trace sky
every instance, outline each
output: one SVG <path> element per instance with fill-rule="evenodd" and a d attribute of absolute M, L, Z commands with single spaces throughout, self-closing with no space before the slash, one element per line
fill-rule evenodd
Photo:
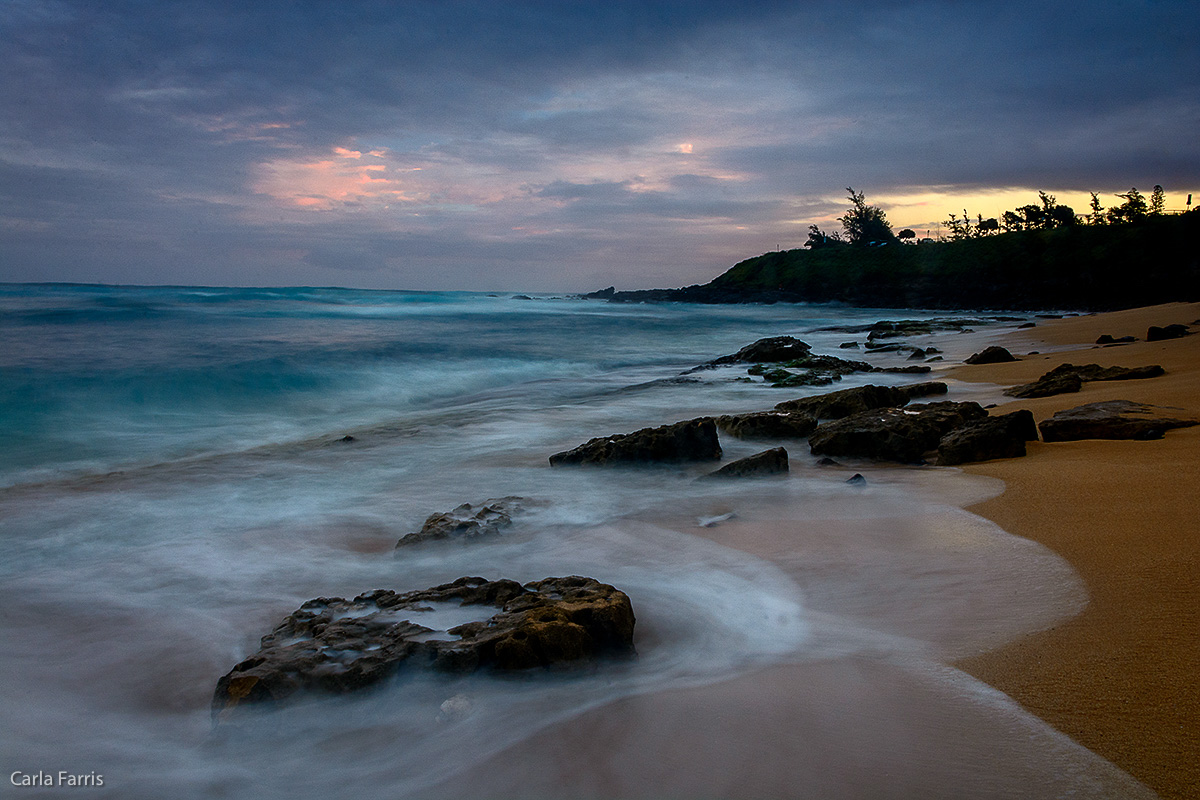
<path fill-rule="evenodd" d="M 768 251 L 802 246 L 811 224 L 836 231 L 851 186 L 884 209 L 892 226 L 934 235 L 951 212 L 989 217 L 1034 201 L 1041 189 L 1084 213 L 1091 191 L 1115 207 L 1118 192 L 1164 186 L 1167 208 L 1184 208 L 1188 192 L 1200 193 L 1200 15 L 1195 1 L 729 2 L 446 0 L 442 2 L 0 0 L 0 280 L 203 285 L 312 285 L 394 289 L 570 292 L 679 286 L 708 281 L 738 261 Z"/>

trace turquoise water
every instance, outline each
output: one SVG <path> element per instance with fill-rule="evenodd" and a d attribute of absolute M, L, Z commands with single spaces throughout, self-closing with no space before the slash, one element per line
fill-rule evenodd
<path fill-rule="evenodd" d="M 299 288 L 246 289 L 8 284 L 0 286 L 0 558 L 4 682 L 0 685 L 3 749 L 13 769 L 104 773 L 106 784 L 88 795 L 124 798 L 410 796 L 547 724 L 629 694 L 713 682 L 759 665 L 855 649 L 879 633 L 855 621 L 812 616 L 796 572 L 677 529 L 722 514 L 886 519 L 929 510 L 920 486 L 884 477 L 862 493 L 814 464 L 802 442 L 791 445 L 792 473 L 786 479 L 728 487 L 694 480 L 711 466 L 605 470 L 550 469 L 546 456 L 597 436 L 709 414 L 761 409 L 808 392 L 745 382 L 743 368 L 680 373 L 764 336 L 795 334 L 827 354 L 852 335 L 818 329 L 888 317 L 873 310 L 792 306 L 620 305 L 562 297 Z M 305 600 L 385 588 L 404 592 L 471 575 L 527 581 L 564 574 L 589 575 L 627 590 L 638 614 L 638 660 L 579 675 L 410 679 L 364 697 L 310 699 L 234 732 L 211 730 L 209 702 L 217 678 L 256 649 L 258 639 Z M 954 561 L 960 542 L 941 556 L 922 546 L 866 573 L 813 559 L 811 588 L 857 610 L 882 605 L 912 628 L 944 629 L 944 615 L 987 606 L 979 564 Z M 501 540 L 469 546 L 416 548 L 394 558 L 391 547 L 432 513 L 506 494 L 532 498 L 530 509 Z M 439 718 L 439 704 L 462 693 L 472 697 L 470 717 L 452 725 Z M 942 340 L 948 356 L 968 354 L 984 334 Z M 730 459 L 771 445 L 722 440 Z M 866 564 L 879 547 L 865 540 L 849 563 Z M 862 355 L 884 366 L 905 363 L 896 355 Z"/>

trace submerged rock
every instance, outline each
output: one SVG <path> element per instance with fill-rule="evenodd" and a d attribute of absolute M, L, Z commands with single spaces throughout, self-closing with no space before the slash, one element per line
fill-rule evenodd
<path fill-rule="evenodd" d="M 616 588 L 587 577 L 571 576 L 522 584 L 509 580 L 488 581 L 479 577 L 467 577 L 429 589 L 401 594 L 379 589 L 351 599 L 319 598 L 306 603 L 261 640 L 260 651 L 240 663 L 218 681 L 213 700 L 213 715 L 219 722 L 237 708 L 251 704 L 279 702 L 300 691 L 343 693 L 371 686 L 406 668 L 462 673 L 485 669 L 513 671 L 586 661 L 605 654 L 632 654 L 635 619 L 629 598 Z M 478 605 L 477 619 L 437 631 L 435 604 L 451 604 L 455 614 L 463 617 Z"/>
<path fill-rule="evenodd" d="M 642 429 L 629 434 L 619 434 L 595 438 L 571 450 L 550 455 L 549 461 L 552 466 L 585 464 L 602 465 L 617 463 L 685 462 L 692 461 L 717 460 L 722 454 L 714 420 L 705 417 L 658 427 Z"/>
<path fill-rule="evenodd" d="M 738 438 L 806 438 L 817 426 L 817 419 L 807 414 L 793 412 L 765 411 L 734 415 L 723 415 L 716 418 L 715 423 L 721 429 Z"/>
<path fill-rule="evenodd" d="M 712 478 L 753 477 L 786 473 L 789 468 L 787 450 L 781 447 L 777 447 L 730 463 L 711 473 L 706 476 Z"/>
<path fill-rule="evenodd" d="M 861 412 L 820 426 L 808 439 L 814 455 L 847 456 L 912 463 L 921 462 L 926 453 L 936 448 L 945 434 L 973 420 L 985 417 L 987 412 L 977 403 L 944 401 L 908 408 L 884 408 Z"/>
<path fill-rule="evenodd" d="M 947 393 L 947 384 L 940 382 L 926 382 L 907 386 L 894 387 L 869 385 L 841 390 L 813 397 L 801 398 L 780 403 L 774 407 L 779 411 L 802 414 L 821 419 L 834 419 L 877 408 L 904 406 L 914 398 Z"/>
<path fill-rule="evenodd" d="M 508 496 L 503 498 L 490 499 L 478 506 L 463 504 L 450 511 L 432 514 L 425 521 L 420 531 L 406 535 L 397 542 L 397 548 L 429 541 L 456 538 L 471 538 L 498 535 L 500 531 L 512 524 L 512 516 L 522 510 L 523 497 Z"/>
<path fill-rule="evenodd" d="M 867 484 L 867 479 L 860 473 L 856 473 L 844 482 L 847 484 L 858 487 L 865 487 Z"/>
<path fill-rule="evenodd" d="M 1030 411 L 1022 409 L 1008 414 L 991 417 L 971 422 L 944 435 L 938 444 L 937 464 L 946 466 L 1004 458 L 1021 457 L 1026 455 L 1026 442 L 1038 440 L 1038 433 L 1034 418 Z"/>
<path fill-rule="evenodd" d="M 1154 406 L 1125 400 L 1113 400 L 1082 405 L 1074 408 L 1056 412 L 1051 419 L 1042 421 L 1039 425 L 1043 440 L 1048 443 L 1086 439 L 1130 439 L 1145 440 L 1162 438 L 1166 430 L 1197 425 L 1198 421 L 1157 416 L 1158 408 Z"/>
<path fill-rule="evenodd" d="M 982 351 L 974 354 L 965 359 L 963 363 L 974 365 L 978 365 L 1011 362 L 1019 360 L 1009 352 L 1006 348 L 992 345 L 986 348 Z"/>

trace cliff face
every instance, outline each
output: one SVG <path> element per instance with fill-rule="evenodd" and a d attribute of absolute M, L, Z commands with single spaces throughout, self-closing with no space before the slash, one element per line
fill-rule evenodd
<path fill-rule="evenodd" d="M 884 307 L 1105 310 L 1200 299 L 1200 212 L 1150 218 L 1122 225 L 1073 227 L 1008 233 L 954 242 L 876 247 L 831 247 L 813 251 L 801 249 L 769 253 L 741 262 L 707 284 L 671 289 L 604 293 L 614 302 L 673 301 L 711 303 L 768 302 L 838 302 L 860 306 Z"/>

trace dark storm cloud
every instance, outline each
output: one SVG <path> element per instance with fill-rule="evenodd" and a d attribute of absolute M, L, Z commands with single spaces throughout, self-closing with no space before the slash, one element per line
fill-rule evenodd
<path fill-rule="evenodd" d="M 770 3 L 632 2 L 72 2 L 9 0 L 0 14 L 0 279 L 140 279 L 170 282 L 336 282 L 431 288 L 452 273 L 455 287 L 589 288 L 595 275 L 640 263 L 638 275 L 677 284 L 704 280 L 741 256 L 802 239 L 807 216 L 830 216 L 847 183 L 877 195 L 933 186 L 950 194 L 1000 187 L 1099 190 L 1157 183 L 1186 192 L 1200 183 L 1200 71 L 1195 54 L 1200 35 L 1194 4 L 1185 2 L 1021 3 Z"/>

